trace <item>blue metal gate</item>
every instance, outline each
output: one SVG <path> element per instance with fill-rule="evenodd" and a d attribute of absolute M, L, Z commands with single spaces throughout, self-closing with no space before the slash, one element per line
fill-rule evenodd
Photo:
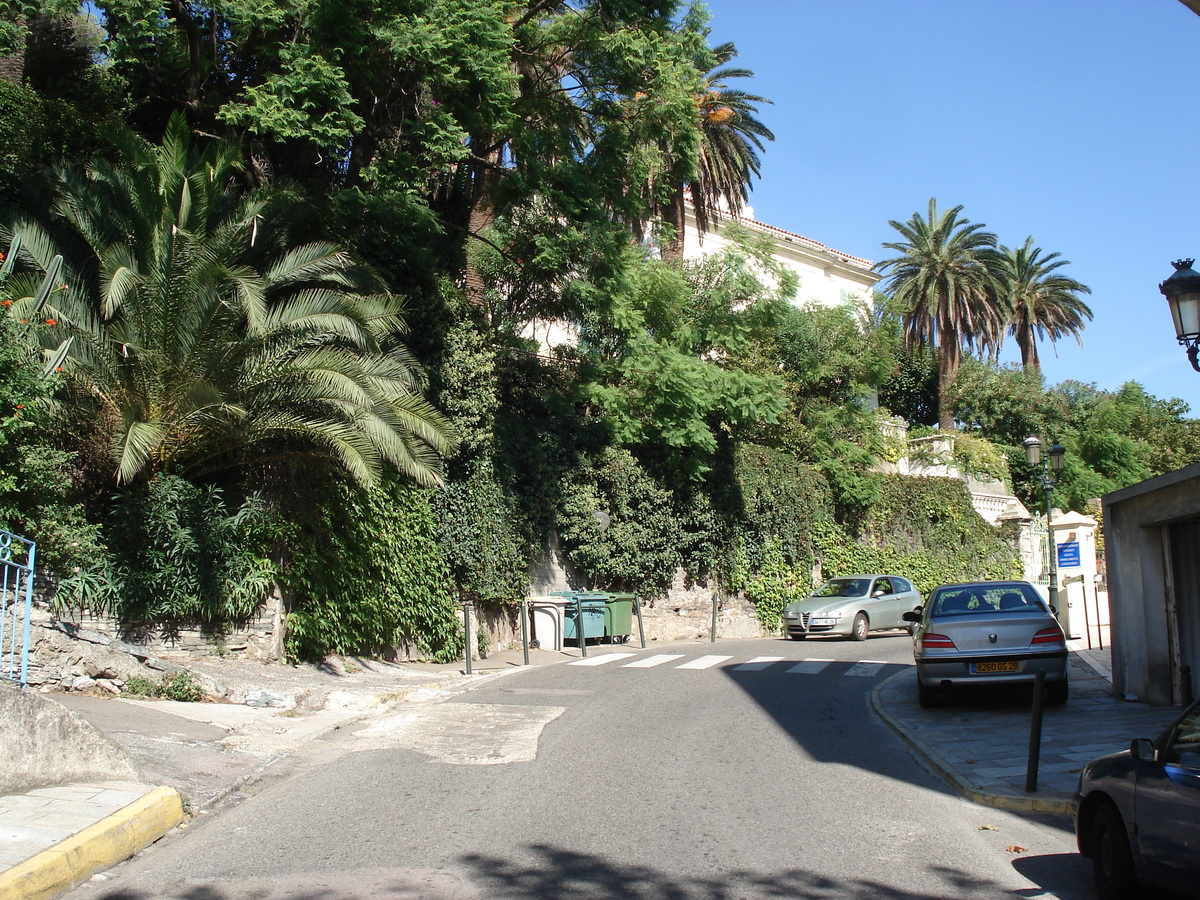
<path fill-rule="evenodd" d="M 29 647 L 36 547 L 34 542 L 8 532 L 0 531 L 0 679 L 16 682 L 23 688 L 27 684 Z"/>

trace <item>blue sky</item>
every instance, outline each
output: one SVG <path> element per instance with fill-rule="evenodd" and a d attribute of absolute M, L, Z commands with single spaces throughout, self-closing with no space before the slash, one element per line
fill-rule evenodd
<path fill-rule="evenodd" d="M 1007 246 L 1021 245 L 1030 234 L 1039 246 L 1072 261 L 1062 272 L 1090 286 L 1094 319 L 1084 333 L 1082 350 L 1073 340 L 1040 347 L 1047 383 L 1076 379 L 1111 389 L 1135 380 L 1157 398 L 1179 397 L 1200 417 L 1200 378 L 1175 340 L 1167 305 L 1156 286 L 1173 272 L 1172 259 L 1200 256 L 1200 111 L 1194 108 L 1200 41 L 1200 17 L 1175 0 L 784 0 L 708 0 L 712 43 L 734 41 L 741 64 L 757 74 L 742 87 L 775 101 L 760 116 L 777 136 L 763 157 L 763 175 L 750 198 L 757 219 L 874 261 L 892 254 L 880 245 L 897 237 L 888 220 L 906 220 L 936 196 L 942 209 L 961 204 L 970 221 L 984 223 Z M 1018 360 L 1014 341 L 1008 341 L 1003 359 Z"/>

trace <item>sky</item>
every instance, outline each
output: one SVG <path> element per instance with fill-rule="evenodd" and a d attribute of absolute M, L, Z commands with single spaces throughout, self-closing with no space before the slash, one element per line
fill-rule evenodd
<path fill-rule="evenodd" d="M 759 114 L 776 136 L 763 155 L 762 175 L 751 195 L 754 218 L 873 262 L 895 254 L 881 246 L 900 237 L 888 222 L 926 213 L 931 196 L 944 210 L 961 204 L 967 220 L 983 223 L 1007 246 L 1021 246 L 1029 235 L 1045 252 L 1058 252 L 1071 263 L 1060 271 L 1093 289 L 1084 299 L 1095 313 L 1079 347 L 1072 338 L 1038 348 L 1047 385 L 1074 378 L 1112 391 L 1133 380 L 1157 398 L 1181 398 L 1200 419 L 1200 379 L 1177 342 L 1160 283 L 1173 273 L 1173 259 L 1200 257 L 1200 111 L 1194 109 L 1200 56 L 1200 18 L 1177 0 L 708 0 L 712 45 L 732 40 L 741 56 L 733 63 L 755 71 L 754 79 L 732 79 L 731 84 L 774 101 Z M 1015 341 L 1008 339 L 1001 361 L 1019 362 Z"/>

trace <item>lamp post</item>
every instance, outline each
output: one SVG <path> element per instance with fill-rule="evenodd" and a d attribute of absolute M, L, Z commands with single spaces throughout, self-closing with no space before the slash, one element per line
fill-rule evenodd
<path fill-rule="evenodd" d="M 1158 286 L 1168 301 L 1176 332 L 1178 342 L 1186 348 L 1186 352 L 1193 369 L 1200 372 L 1200 303 L 1200 274 L 1192 269 L 1193 258 L 1173 261 L 1176 271 Z"/>
<path fill-rule="evenodd" d="M 1023 441 L 1027 459 L 1031 466 L 1041 469 L 1041 483 L 1045 496 L 1048 544 L 1049 550 L 1048 573 L 1050 581 L 1049 588 L 1049 603 L 1058 614 L 1057 555 L 1057 549 L 1052 526 L 1052 490 L 1056 482 L 1056 478 L 1062 471 L 1065 460 L 1065 447 L 1055 442 L 1042 454 L 1042 440 L 1032 436 Z"/>

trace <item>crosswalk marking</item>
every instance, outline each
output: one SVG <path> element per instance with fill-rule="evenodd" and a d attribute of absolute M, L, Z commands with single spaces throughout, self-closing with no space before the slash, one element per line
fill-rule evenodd
<path fill-rule="evenodd" d="M 807 659 L 787 669 L 786 673 L 815 674 L 819 673 L 829 665 L 835 661 L 831 659 L 817 659 Z"/>
<path fill-rule="evenodd" d="M 675 667 L 679 669 L 707 669 L 732 658 L 732 656 L 703 656 L 688 663 Z"/>
<path fill-rule="evenodd" d="M 567 664 L 578 666 L 599 666 L 622 659 L 631 657 L 635 655 L 634 653 L 610 653 L 595 657 L 590 657 L 574 661 Z"/>
<path fill-rule="evenodd" d="M 781 656 L 760 656 L 729 667 L 734 671 L 764 671 L 780 663 L 784 664 L 783 672 L 791 674 L 819 674 L 835 663 L 841 662 L 849 667 L 839 673 L 846 676 L 869 677 L 877 675 L 888 663 L 878 660 L 839 661 L 829 658 L 810 658 L 798 661 Z M 700 670 L 710 669 L 735 657 L 728 655 L 706 655 L 680 663 L 685 657 L 685 653 L 662 653 L 621 663 L 620 668 L 636 668 L 647 669 L 670 664 L 677 669 Z M 567 665 L 597 667 L 619 662 L 637 656 L 637 652 L 612 652 L 570 661 Z"/>
<path fill-rule="evenodd" d="M 733 667 L 734 670 L 743 671 L 751 671 L 762 670 L 775 663 L 783 660 L 783 657 L 773 656 L 757 657 L 745 663 L 740 664 Z"/>
<path fill-rule="evenodd" d="M 845 673 L 848 676 L 871 676 L 877 673 L 886 663 L 881 661 L 863 660 L 856 663 Z"/>
<path fill-rule="evenodd" d="M 684 654 L 660 654 L 625 664 L 621 667 L 649 668 L 657 666 L 674 660 L 683 658 Z"/>

